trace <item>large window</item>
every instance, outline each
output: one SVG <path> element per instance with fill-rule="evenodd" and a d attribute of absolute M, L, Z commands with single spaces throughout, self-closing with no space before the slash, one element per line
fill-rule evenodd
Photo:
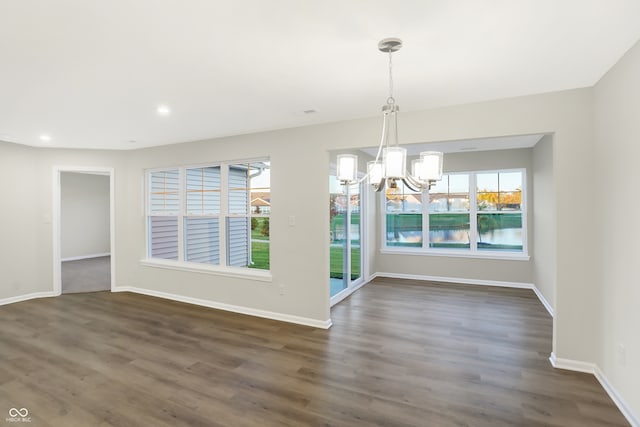
<path fill-rule="evenodd" d="M 269 217 L 271 208 L 270 185 L 270 161 L 263 160 L 230 163 L 193 167 L 184 167 L 150 171 L 147 174 L 148 192 L 147 214 L 148 224 L 148 257 L 213 265 L 236 267 L 244 267 L 269 270 L 270 266 L 269 246 L 270 240 Z"/>
<path fill-rule="evenodd" d="M 458 173 L 445 175 L 429 190 L 422 193 L 415 193 L 398 182 L 397 188 L 387 189 L 384 199 L 385 219 L 385 246 L 389 248 L 406 247 L 425 252 L 446 251 L 460 253 L 526 253 L 526 219 L 523 199 L 525 176 L 524 170 L 508 170 Z"/>

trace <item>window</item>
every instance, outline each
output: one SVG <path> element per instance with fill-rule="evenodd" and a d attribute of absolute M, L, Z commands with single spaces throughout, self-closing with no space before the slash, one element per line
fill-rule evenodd
<path fill-rule="evenodd" d="M 230 267 L 245 267 L 266 270 L 270 269 L 269 242 L 269 218 L 271 205 L 270 188 L 270 161 L 263 160 L 171 169 L 147 172 L 148 192 L 147 214 L 148 224 L 148 257 L 161 259 Z"/>
<path fill-rule="evenodd" d="M 396 189 L 387 189 L 384 199 L 385 219 L 385 238 L 384 245 L 389 248 L 400 247 L 415 248 L 416 251 L 430 252 L 445 251 L 463 254 L 507 252 L 524 254 L 526 250 L 526 225 L 523 198 L 524 180 L 525 174 L 523 169 L 502 171 L 455 173 L 445 175 L 429 190 L 422 193 L 414 192 L 399 183 Z"/>
<path fill-rule="evenodd" d="M 500 250 L 523 251 L 522 202 L 522 195 L 523 181 L 521 172 L 495 172 L 491 173 L 477 173 L 477 219 L 478 239 L 477 246 L 478 250 Z"/>
<path fill-rule="evenodd" d="M 460 174 L 458 175 L 445 175 L 429 191 L 429 248 L 457 248 L 470 249 L 470 215 L 469 192 L 469 174 Z"/>

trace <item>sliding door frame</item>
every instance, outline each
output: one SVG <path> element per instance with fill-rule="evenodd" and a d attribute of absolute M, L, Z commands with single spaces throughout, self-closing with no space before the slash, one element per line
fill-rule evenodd
<path fill-rule="evenodd" d="M 351 278 L 352 259 L 351 254 L 351 238 L 350 233 L 351 221 L 351 205 L 350 201 L 351 193 L 351 187 L 348 187 L 346 195 L 347 197 L 347 210 L 345 220 L 345 238 L 346 242 L 344 250 L 345 263 L 344 261 L 347 287 L 333 296 L 330 295 L 330 306 L 333 306 L 346 298 L 366 283 L 365 277 L 368 277 L 368 256 L 365 250 L 368 239 L 368 199 L 369 193 L 364 182 L 359 183 L 360 225 L 359 238 L 360 236 L 360 277 L 353 282 Z M 360 178 L 364 174 L 359 174 Z"/>

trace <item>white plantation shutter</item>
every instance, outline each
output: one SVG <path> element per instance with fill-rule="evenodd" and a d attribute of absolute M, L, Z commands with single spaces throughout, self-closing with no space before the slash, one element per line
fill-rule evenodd
<path fill-rule="evenodd" d="M 178 260 L 178 217 L 180 210 L 180 197 L 179 169 L 153 172 L 149 174 L 149 257 Z"/>

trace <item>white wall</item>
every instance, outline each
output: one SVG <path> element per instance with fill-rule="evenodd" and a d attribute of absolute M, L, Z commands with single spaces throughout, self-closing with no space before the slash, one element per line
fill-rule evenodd
<path fill-rule="evenodd" d="M 100 254 L 110 253 L 110 211 L 109 176 L 84 173 L 62 172 L 60 177 L 61 191 L 61 255 L 63 259 L 82 257 Z"/>
<path fill-rule="evenodd" d="M 126 172 L 122 167 L 126 155 L 121 152 L 93 150 L 76 150 L 33 148 L 0 142 L 0 176 L 6 184 L 0 189 L 3 201 L 0 213 L 0 299 L 5 299 L 36 293 L 53 292 L 53 226 L 52 222 L 53 200 L 53 170 L 56 165 L 61 166 L 115 167 L 116 191 L 125 202 L 127 189 L 122 186 Z M 126 213 L 126 208 L 118 209 L 118 201 L 116 201 L 116 223 L 122 222 L 122 215 Z M 116 224 L 116 241 L 127 242 L 127 236 L 119 232 Z"/>
<path fill-rule="evenodd" d="M 598 317 L 598 327 L 594 332 L 599 334 L 597 363 L 605 375 L 631 408 L 640 423 L 640 344 L 640 334 L 637 329 L 640 322 L 640 284 L 638 271 L 640 228 L 637 224 L 640 208 L 639 188 L 640 172 L 638 161 L 640 154 L 640 44 L 636 44 L 601 80 L 595 88 L 595 148 L 596 160 L 593 178 L 584 185 L 592 189 L 591 207 L 598 212 L 597 225 L 591 243 L 597 253 L 598 267 L 597 283 L 598 287 L 599 311 L 593 314 Z M 620 344 L 626 348 L 626 362 L 622 360 L 619 350 Z"/>
<path fill-rule="evenodd" d="M 533 187 L 532 191 L 534 203 L 530 212 L 530 218 L 533 229 L 533 239 L 534 243 L 532 255 L 533 281 L 552 308 L 555 308 L 556 276 L 555 208 L 554 210 L 555 197 L 554 188 L 552 135 L 547 135 L 533 147 L 532 170 Z"/>
<path fill-rule="evenodd" d="M 526 260 L 501 260 L 487 259 L 412 255 L 380 253 L 383 237 L 379 231 L 376 243 L 376 249 L 377 259 L 375 264 L 378 272 L 473 280 L 499 281 L 503 282 L 529 284 L 533 283 L 532 268 L 532 261 Z M 534 202 L 531 189 L 532 185 L 531 149 L 513 149 L 509 150 L 484 151 L 457 153 L 449 153 L 444 156 L 444 172 L 458 172 L 522 168 L 526 169 L 527 182 L 526 187 L 526 203 L 530 212 Z M 528 237 L 528 251 L 531 252 L 533 247 L 532 220 L 529 218 L 527 231 Z M 378 215 L 378 230 L 382 229 L 383 215 Z M 376 210 L 381 211 L 379 196 Z"/>
<path fill-rule="evenodd" d="M 37 292 L 44 288 L 40 275 L 43 265 L 38 262 L 38 244 L 40 231 L 36 225 L 51 219 L 42 212 L 34 208 L 41 196 L 40 187 L 37 182 L 37 158 L 39 150 L 8 143 L 0 142 L 0 181 L 2 185 L 0 192 L 2 203 L 0 209 L 0 299 Z"/>

